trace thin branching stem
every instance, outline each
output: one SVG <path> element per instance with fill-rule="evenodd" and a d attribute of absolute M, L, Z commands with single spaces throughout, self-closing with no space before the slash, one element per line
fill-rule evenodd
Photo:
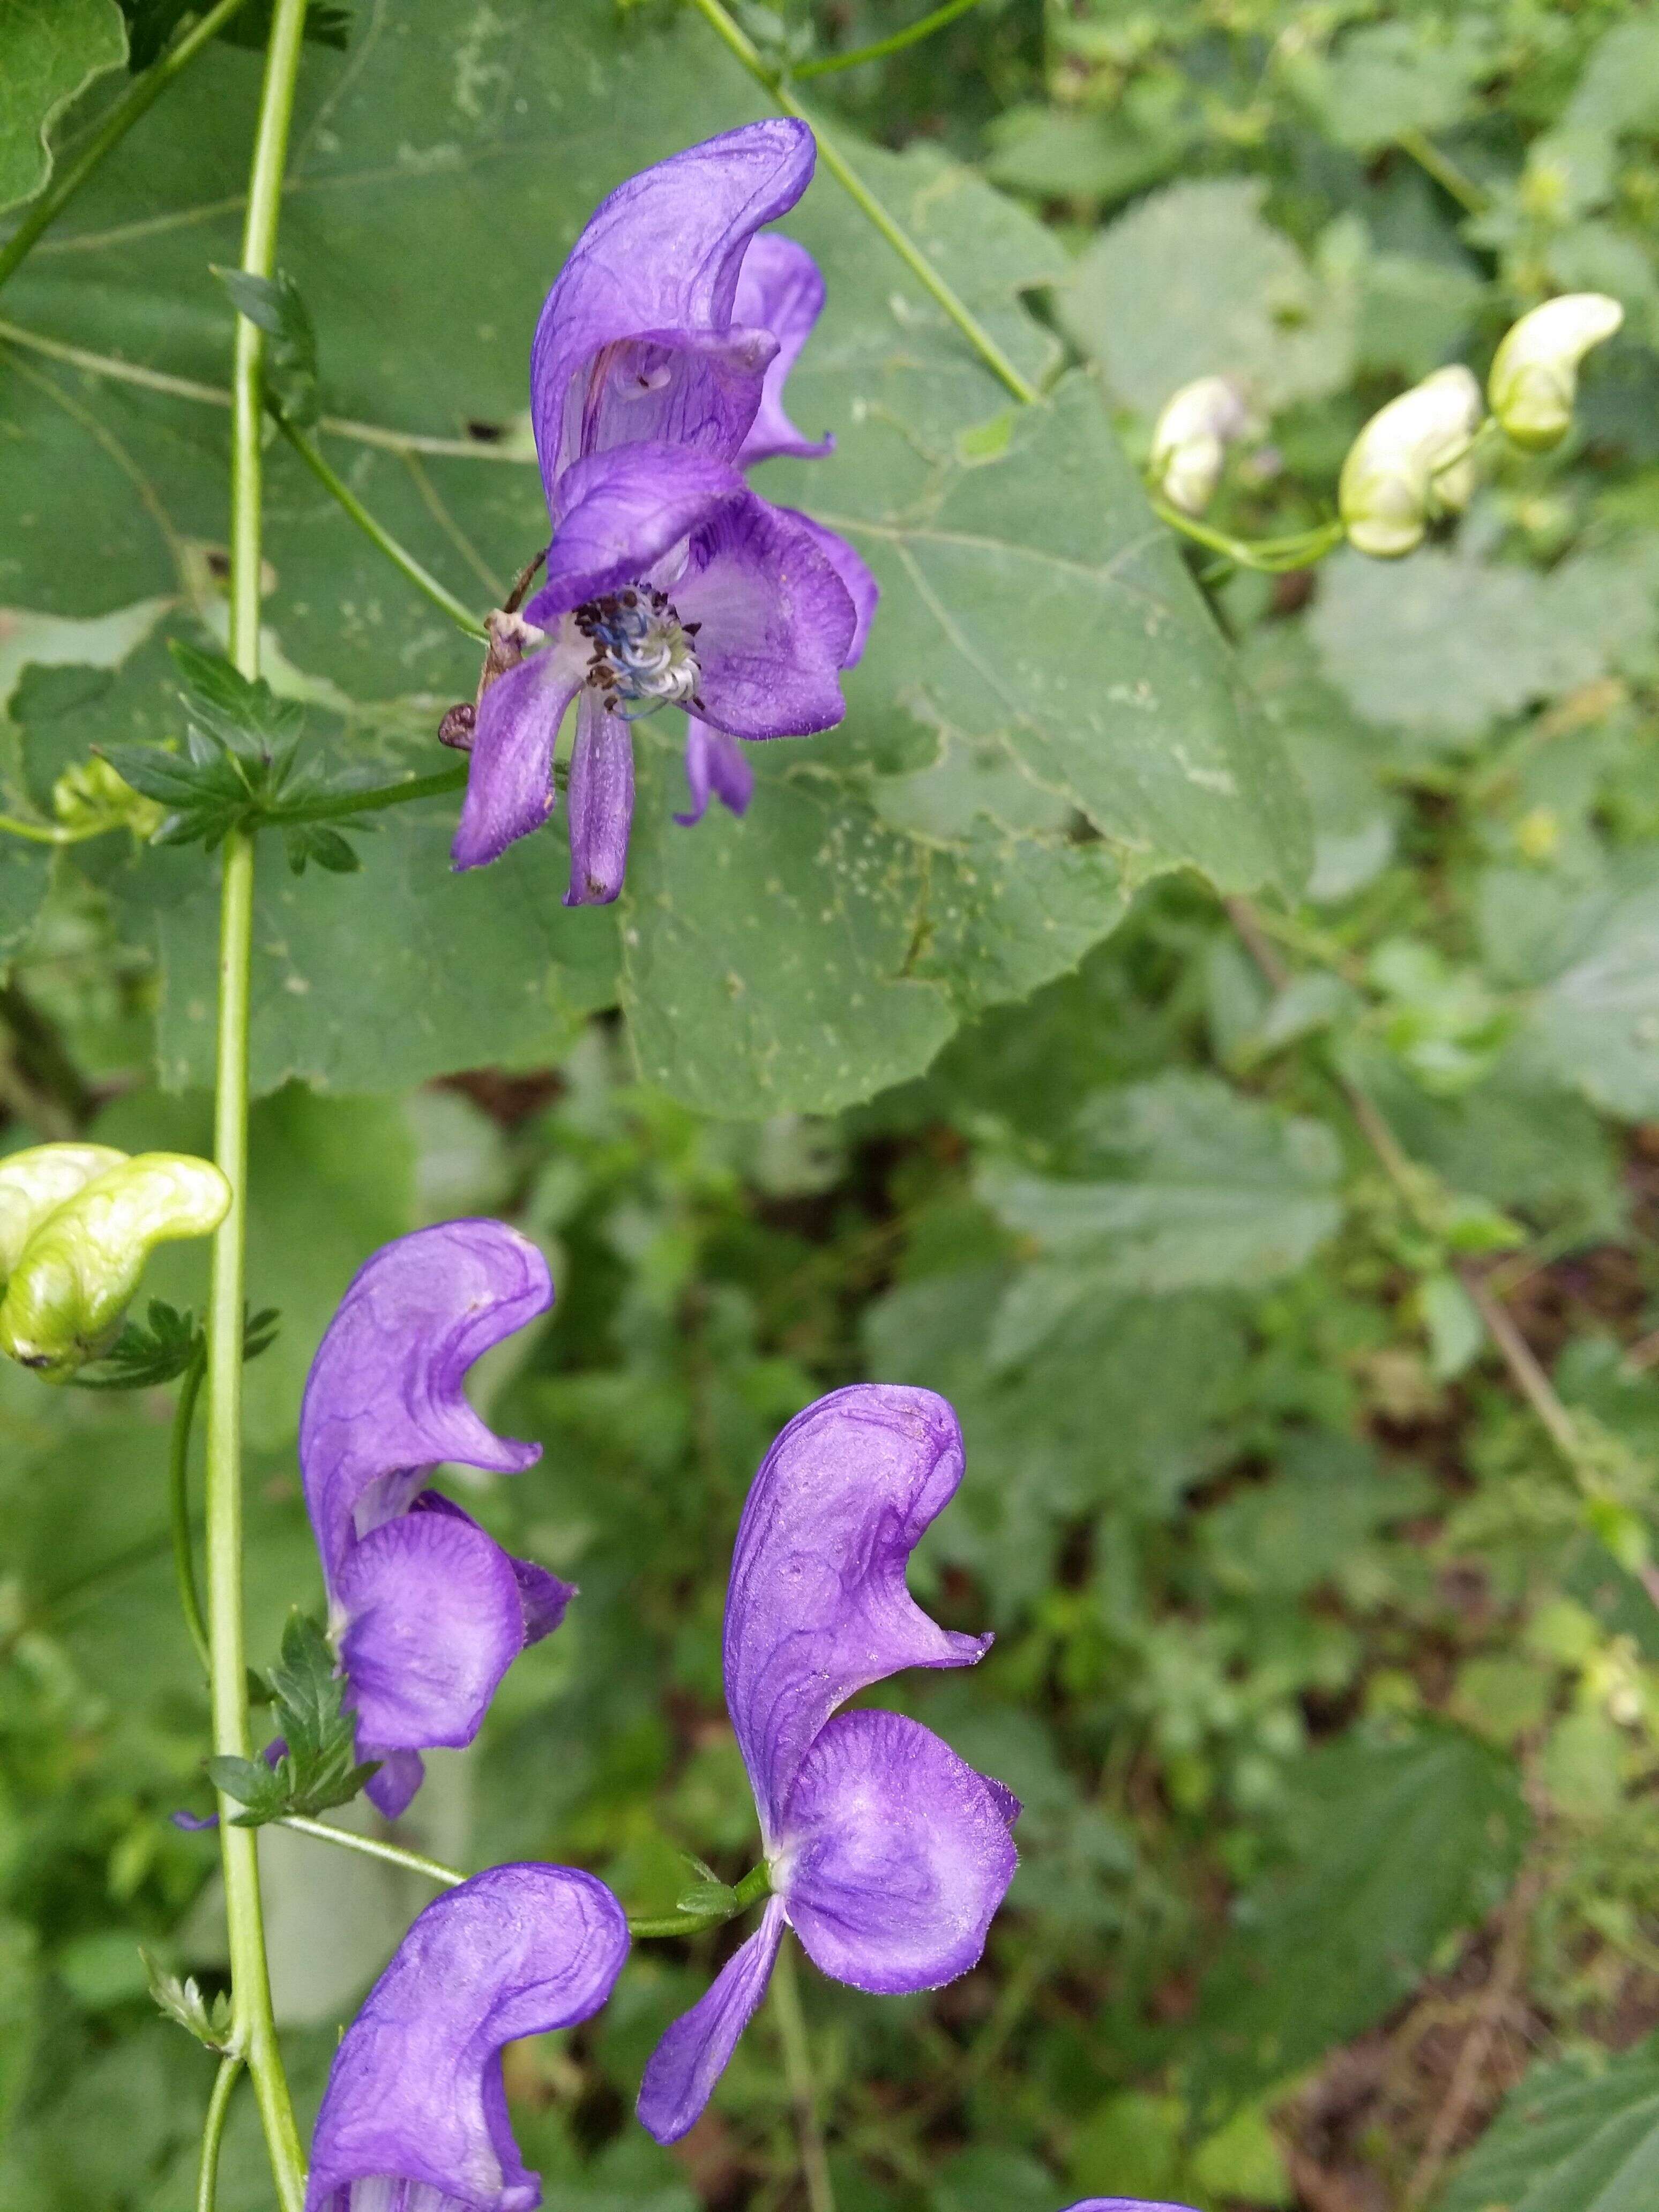
<path fill-rule="evenodd" d="M 1479 1269 L 1464 1261 L 1455 1270 L 1513 1383 L 1544 1430 L 1576 1486 L 1587 1498 L 1602 1495 L 1604 1485 L 1571 1414 L 1495 1290 Z M 1356 1125 L 1418 1226 L 1435 1237 L 1439 1226 L 1427 1201 L 1433 1182 L 1402 1147 L 1387 1118 L 1364 1089 L 1346 1074 L 1338 1074 L 1337 1083 Z M 1273 988 L 1281 990 L 1292 979 L 1269 941 L 1261 917 L 1249 899 L 1231 896 L 1224 905 L 1243 945 Z M 1651 1600 L 1659 1606 L 1659 1567 L 1644 1562 L 1634 1571 Z"/>
<path fill-rule="evenodd" d="M 221 2144 L 231 2097 L 244 2063 L 240 2054 L 228 2053 L 222 2058 L 215 2080 L 204 2125 L 196 2201 L 197 2212 L 215 2212 Z"/>
<path fill-rule="evenodd" d="M 899 223 L 861 180 L 831 138 L 814 122 L 780 76 L 769 69 L 758 50 L 719 0 L 694 0 L 694 4 L 726 47 L 765 90 L 781 111 L 812 128 L 823 164 L 1014 397 L 1024 404 L 1035 404 L 1041 396 Z"/>
<path fill-rule="evenodd" d="M 836 2203 L 819 2112 L 811 2045 L 801 2004 L 792 1935 L 787 1930 L 779 1950 L 772 1979 L 772 2003 L 782 2051 L 810 2212 L 836 2212 Z"/>
<path fill-rule="evenodd" d="M 1251 541 L 1236 538 L 1188 514 L 1155 494 L 1150 496 L 1154 513 L 1170 527 L 1239 566 L 1266 574 L 1284 574 L 1314 565 L 1341 541 L 1346 532 L 1342 522 L 1334 520 L 1310 530 L 1273 539 Z"/>
<path fill-rule="evenodd" d="M 287 441 L 313 475 L 356 525 L 411 584 L 469 636 L 485 642 L 489 635 L 481 622 L 457 597 L 447 590 L 368 510 L 329 464 L 309 435 L 283 420 L 278 425 Z"/>
<path fill-rule="evenodd" d="M 888 57 L 922 41 L 980 4 L 980 0 L 945 0 L 945 3 L 912 24 L 884 39 L 843 54 L 824 57 L 794 65 L 788 74 L 794 81 L 802 81 L 858 67 Z"/>
<path fill-rule="evenodd" d="M 1395 143 L 1468 214 L 1479 215 L 1489 205 L 1489 195 L 1419 128 L 1408 126 L 1395 132 Z"/>
<path fill-rule="evenodd" d="M 188 1478 L 190 1447 L 195 1412 L 205 1372 L 205 1344 L 199 1339 L 183 1376 L 171 1431 L 169 1455 L 169 1511 L 172 1548 L 179 1601 L 190 1636 L 206 1674 L 211 1675 L 211 1655 L 196 1572 Z"/>
<path fill-rule="evenodd" d="M 101 163 L 194 58 L 242 7 L 246 0 L 218 0 L 149 68 L 133 80 L 126 92 L 113 104 L 82 154 L 58 174 L 30 207 L 0 252 L 0 287 L 8 281 L 44 233 Z"/>

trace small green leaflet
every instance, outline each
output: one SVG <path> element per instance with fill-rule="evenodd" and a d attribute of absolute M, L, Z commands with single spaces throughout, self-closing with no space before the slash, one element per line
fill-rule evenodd
<path fill-rule="evenodd" d="M 355 1721 L 341 1708 L 344 1684 L 328 1643 L 318 1625 L 295 1609 L 284 1629 L 280 1661 L 268 1674 L 275 1700 L 275 1729 L 287 1747 L 274 1764 L 222 1755 L 206 1761 L 206 1771 L 216 1787 L 244 1806 L 234 1825 L 256 1827 L 294 1814 L 307 1818 L 354 1798 L 374 1771 L 378 1762 L 359 1763 L 355 1753 Z"/>
<path fill-rule="evenodd" d="M 165 1969 L 148 1949 L 140 1947 L 151 1996 L 162 2013 L 211 2050 L 223 2052 L 229 2050 L 234 2032 L 231 2000 L 228 1992 L 221 1991 L 207 2000 L 194 1977 L 182 1978 Z"/>
<path fill-rule="evenodd" d="M 271 343 L 265 349 L 262 381 L 265 405 L 278 420 L 303 429 L 315 423 L 319 411 L 316 337 L 312 319 L 296 285 L 284 270 L 272 280 L 242 270 L 216 266 L 214 271 L 237 309 L 267 334 Z"/>

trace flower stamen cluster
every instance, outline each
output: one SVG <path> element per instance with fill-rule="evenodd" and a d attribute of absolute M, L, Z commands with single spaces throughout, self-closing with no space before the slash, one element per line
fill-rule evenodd
<path fill-rule="evenodd" d="M 689 705 L 701 711 L 702 703 L 696 695 L 702 672 L 692 641 L 702 625 L 697 622 L 683 625 L 672 603 L 662 592 L 646 586 L 607 594 L 579 606 L 572 618 L 576 629 L 593 645 L 586 681 L 602 696 L 606 713 L 619 713 L 626 721 L 641 718 L 668 705 Z"/>

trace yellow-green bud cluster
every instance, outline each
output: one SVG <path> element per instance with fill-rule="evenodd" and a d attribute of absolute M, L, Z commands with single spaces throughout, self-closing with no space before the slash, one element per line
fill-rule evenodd
<path fill-rule="evenodd" d="M 1474 472 L 1467 457 L 1485 412 L 1480 385 L 1468 368 L 1455 364 L 1441 369 L 1385 405 L 1365 424 L 1346 456 L 1339 483 L 1339 508 L 1351 543 L 1361 552 L 1382 558 L 1400 557 L 1419 544 L 1431 519 L 1462 509 L 1474 489 Z"/>
<path fill-rule="evenodd" d="M 1366 423 L 1348 453 L 1340 480 L 1339 507 L 1349 540 L 1360 551 L 1377 558 L 1399 557 L 1419 544 L 1431 521 L 1466 505 L 1475 484 L 1472 449 L 1490 408 L 1492 425 L 1522 449 L 1542 452 L 1559 443 L 1571 425 L 1580 365 L 1589 349 L 1614 334 L 1624 319 L 1619 301 L 1598 294 L 1572 294 L 1553 298 L 1520 319 L 1502 340 L 1492 365 L 1485 401 L 1473 374 L 1460 365 L 1440 369 L 1384 407 Z"/>
<path fill-rule="evenodd" d="M 127 826 L 141 839 L 149 839 L 160 826 L 165 813 L 161 805 L 132 789 L 107 760 L 97 757 L 73 765 L 58 775 L 52 787 L 53 811 L 58 821 L 67 829 L 89 831 Z"/>
<path fill-rule="evenodd" d="M 160 1152 L 130 1156 L 107 1146 L 55 1143 L 0 1158 L 0 1351 L 52 1381 L 63 1381 L 108 1346 L 152 1249 L 161 1243 L 208 1235 L 221 1223 L 230 1204 L 230 1187 L 216 1166 L 195 1157 Z"/>
<path fill-rule="evenodd" d="M 1507 437 L 1528 450 L 1546 451 L 1559 443 L 1571 427 L 1581 363 L 1589 349 L 1613 335 L 1622 325 L 1624 310 L 1619 301 L 1596 293 L 1562 295 L 1530 311 L 1513 325 L 1498 346 L 1488 380 L 1488 396 L 1492 413 Z"/>

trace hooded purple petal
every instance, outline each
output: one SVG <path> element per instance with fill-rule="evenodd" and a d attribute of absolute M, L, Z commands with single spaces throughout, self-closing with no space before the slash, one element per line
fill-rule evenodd
<path fill-rule="evenodd" d="M 540 1458 L 540 1446 L 496 1437 L 463 1395 L 463 1377 L 480 1355 L 549 1309 L 555 1296 L 545 1259 L 529 1240 L 500 1221 L 475 1218 L 437 1224 L 396 1240 L 376 1253 L 355 1276 L 313 1358 L 302 1402 L 299 1449 L 307 1503 L 323 1559 L 331 1598 L 346 1553 L 368 1531 L 407 1509 L 430 1468 L 447 1461 L 501 1473 L 520 1473 Z"/>
<path fill-rule="evenodd" d="M 418 1916 L 337 2051 L 314 2134 L 306 2212 L 380 2212 L 418 2203 L 423 2212 L 531 2212 L 542 2201 L 538 2179 L 525 2168 L 508 2124 L 499 2053 L 508 2041 L 587 2020 L 606 2000 L 625 1960 L 629 1942 L 623 1910 L 603 1884 L 585 1873 L 536 1863 L 498 1866 L 439 1898 Z"/>
<path fill-rule="evenodd" d="M 803 1945 L 823 1973 L 866 1990 L 887 1995 L 937 1987 L 972 1968 L 982 1953 L 988 1926 L 1011 1882 L 1018 1859 L 1008 1830 L 1019 1808 L 1009 1792 L 967 1765 L 941 1739 L 913 1720 L 883 1711 L 860 1711 L 831 1718 L 808 1750 L 787 1803 L 775 1878 Z"/>
<path fill-rule="evenodd" d="M 561 722 L 584 677 L 584 656 L 579 644 L 556 642 L 502 674 L 485 690 L 480 707 L 471 753 L 465 801 L 452 848 L 452 866 L 459 872 L 496 860 L 509 844 L 540 827 L 554 808 L 553 759 Z"/>
<path fill-rule="evenodd" d="M 805 530 L 839 576 L 855 608 L 855 627 L 842 666 L 854 667 L 861 658 L 880 597 L 880 590 L 875 576 L 854 547 L 842 536 L 806 514 L 790 507 L 778 510 Z"/>
<path fill-rule="evenodd" d="M 526 608 L 525 617 L 535 628 L 551 629 L 558 617 L 596 597 L 640 580 L 726 501 L 744 491 L 742 478 L 730 464 L 708 453 L 663 443 L 641 443 L 576 461 L 560 482 L 554 506 L 555 533 L 547 555 L 544 583 Z"/>
<path fill-rule="evenodd" d="M 725 1620 L 723 1658 L 727 1705 L 756 1796 L 769 1856 L 785 1832 L 784 1810 L 807 1751 L 833 1711 L 852 1694 L 908 1667 L 956 1667 L 976 1662 L 993 1639 L 942 1630 L 915 1602 L 905 1586 L 906 1565 L 917 1540 L 959 1486 L 963 1465 L 960 1429 L 950 1404 L 930 1391 L 892 1385 L 853 1385 L 824 1396 L 790 1422 L 768 1453 L 751 1488 L 736 1540 Z"/>
<path fill-rule="evenodd" d="M 528 1645 L 542 1639 L 560 1626 L 569 1602 L 578 1593 L 577 1589 L 535 1563 L 503 1554 L 515 1583 L 520 1601 L 524 1644 Z M 441 1492 L 428 1491 L 416 1497 L 410 1509 L 412 1513 L 437 1515 L 475 1528 L 478 1526 L 463 1509 Z"/>
<path fill-rule="evenodd" d="M 701 720 L 739 738 L 757 738 L 810 733 L 833 726 L 845 713 L 838 678 L 856 629 L 856 610 L 840 577 L 810 532 L 792 517 L 750 494 L 722 504 L 692 537 L 685 570 L 668 588 L 682 623 L 701 625 L 696 645 L 702 671 L 698 690 Z"/>
<path fill-rule="evenodd" d="M 548 494 L 573 460 L 613 441 L 674 434 L 733 458 L 755 416 L 770 346 L 756 347 L 747 378 L 731 356 L 672 348 L 673 337 L 729 334 L 741 265 L 754 232 L 794 205 L 811 179 L 816 155 L 811 132 L 801 123 L 777 118 L 744 126 L 693 147 L 627 180 L 600 205 L 580 235 L 544 307 L 532 350 L 532 418 Z M 662 358 L 641 360 L 641 351 L 624 341 L 659 338 Z M 630 379 L 637 393 L 632 428 L 625 394 Z"/>
<path fill-rule="evenodd" d="M 623 881 L 634 799 L 634 767 L 630 724 L 620 716 L 607 713 L 599 696 L 588 690 L 580 702 L 568 797 L 570 833 L 570 879 L 564 902 L 570 906 L 607 903 L 616 899 Z"/>
<path fill-rule="evenodd" d="M 1065 2209 L 1065 2212 L 1193 2212 L 1193 2208 L 1158 2201 L 1115 2197 L 1082 2199 Z"/>
<path fill-rule="evenodd" d="M 694 717 L 688 717 L 685 761 L 687 780 L 691 799 L 690 811 L 673 817 L 681 826 L 693 826 L 703 817 L 711 796 L 716 795 L 733 814 L 743 816 L 754 790 L 754 772 L 736 738 L 710 727 Z"/>
<path fill-rule="evenodd" d="M 337 1582 L 337 1598 L 347 1618 L 339 1648 L 356 1717 L 359 1753 L 368 1759 L 385 1750 L 464 1746 L 476 1735 L 497 1684 L 523 1646 L 523 1620 L 517 1584 L 505 1552 L 477 1524 L 413 1511 L 373 1531 L 346 1556 Z"/>
<path fill-rule="evenodd" d="M 669 2027 L 646 2066 L 636 2104 L 641 2125 L 660 2143 L 671 2143 L 684 2136 L 700 2116 L 740 2036 L 764 1995 L 786 1926 L 782 1903 L 775 1898 L 769 1904 L 760 1925 L 728 1961 L 702 1998 Z"/>
<path fill-rule="evenodd" d="M 811 441 L 791 422 L 783 404 L 784 384 L 822 312 L 825 299 L 824 282 L 811 253 L 795 241 L 775 233 L 755 236 L 744 258 L 735 295 L 733 319 L 737 324 L 769 331 L 778 341 L 777 355 L 765 371 L 759 408 L 738 457 L 744 467 L 775 455 L 818 459 L 834 449 L 833 437 Z"/>

